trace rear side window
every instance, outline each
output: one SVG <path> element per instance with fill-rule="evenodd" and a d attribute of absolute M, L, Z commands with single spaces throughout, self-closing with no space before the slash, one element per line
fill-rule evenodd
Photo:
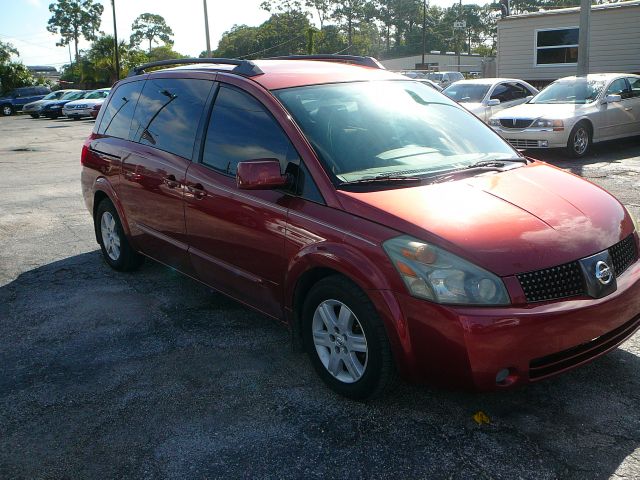
<path fill-rule="evenodd" d="M 106 107 L 97 133 L 125 139 L 129 139 L 129 131 L 133 114 L 144 82 L 142 81 L 136 81 L 120 85 L 114 92 Z"/>
<path fill-rule="evenodd" d="M 235 175 L 238 162 L 264 158 L 274 158 L 280 161 L 282 171 L 285 170 L 288 160 L 297 155 L 287 136 L 268 111 L 254 98 L 249 95 L 234 89 L 222 86 L 218 93 L 212 113 L 206 136 L 203 159 L 203 163 L 223 173 L 230 175 Z"/>
<path fill-rule="evenodd" d="M 214 82 L 206 80 L 149 78 L 145 84 L 136 109 L 132 125 L 132 140 L 139 143 L 144 144 L 190 159 L 192 154 L 199 122 L 209 93 Z"/>

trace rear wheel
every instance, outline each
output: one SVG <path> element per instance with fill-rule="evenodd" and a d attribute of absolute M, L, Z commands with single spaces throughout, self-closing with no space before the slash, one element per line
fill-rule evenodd
<path fill-rule="evenodd" d="M 328 386 L 341 395 L 358 400 L 376 397 L 385 392 L 395 381 L 397 376 L 389 343 L 383 323 L 368 297 L 361 289 L 344 277 L 336 275 L 321 280 L 312 288 L 304 302 L 302 317 L 302 331 L 305 348 L 317 373 Z"/>
<path fill-rule="evenodd" d="M 570 155 L 575 158 L 580 158 L 585 156 L 589 151 L 591 144 L 591 130 L 589 126 L 586 122 L 580 122 L 575 125 L 570 134 L 567 145 L 567 150 Z"/>
<path fill-rule="evenodd" d="M 39 118 L 39 114 L 30 114 L 31 117 L 35 119 Z"/>
<path fill-rule="evenodd" d="M 110 200 L 105 199 L 98 205 L 94 222 L 97 235 L 105 261 L 114 269 L 120 271 L 132 271 L 138 268 L 143 263 L 144 257 L 132 249 L 127 239 L 117 212 Z"/>
<path fill-rule="evenodd" d="M 10 105 L 3 105 L 1 108 L 2 115 L 4 116 L 8 116 L 12 115 L 14 111 L 12 106 Z"/>

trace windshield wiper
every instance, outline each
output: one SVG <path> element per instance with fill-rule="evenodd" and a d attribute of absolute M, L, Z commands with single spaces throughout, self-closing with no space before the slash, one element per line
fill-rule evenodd
<path fill-rule="evenodd" d="M 409 183 L 420 182 L 425 178 L 404 176 L 400 176 L 389 174 L 377 175 L 379 176 L 360 178 L 362 179 L 341 182 L 338 186 L 365 184 L 379 183 L 381 184 L 404 183 Z"/>
<path fill-rule="evenodd" d="M 497 160 L 490 160 L 480 161 L 475 163 L 458 170 L 467 170 L 477 168 L 500 168 L 504 167 L 506 162 L 511 163 L 521 163 L 528 164 L 528 160 L 524 158 L 518 157 L 513 157 L 513 158 Z"/>

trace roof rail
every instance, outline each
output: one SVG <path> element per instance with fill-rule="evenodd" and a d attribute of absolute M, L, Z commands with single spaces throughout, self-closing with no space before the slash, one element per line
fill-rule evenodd
<path fill-rule="evenodd" d="M 210 64 L 233 65 L 237 66 L 230 71 L 230 72 L 249 77 L 260 75 L 264 73 L 254 62 L 248 60 L 221 58 L 182 58 L 178 59 L 164 60 L 147 63 L 137 66 L 132 69 L 128 76 L 133 76 L 145 73 L 145 69 L 153 67 L 162 66 L 186 64 Z"/>
<path fill-rule="evenodd" d="M 373 57 L 365 56 L 348 55 L 328 54 L 315 54 L 313 55 L 294 55 L 273 57 L 267 58 L 273 60 L 316 60 L 354 64 L 380 69 L 386 69 L 378 60 Z"/>

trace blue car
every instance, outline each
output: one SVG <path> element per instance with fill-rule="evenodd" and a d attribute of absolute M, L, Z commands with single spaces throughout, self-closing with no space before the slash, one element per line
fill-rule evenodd
<path fill-rule="evenodd" d="M 20 111 L 25 104 L 41 99 L 51 91 L 49 87 L 40 85 L 42 86 L 23 87 L 17 88 L 0 97 L 0 113 L 5 116 L 9 116 L 18 111 Z"/>
<path fill-rule="evenodd" d="M 40 111 L 40 115 L 52 119 L 60 118 L 63 114 L 62 108 L 69 102 L 83 98 L 87 95 L 93 91 L 78 90 L 78 91 L 69 92 L 63 96 L 60 100 L 50 102 L 45 105 Z"/>

